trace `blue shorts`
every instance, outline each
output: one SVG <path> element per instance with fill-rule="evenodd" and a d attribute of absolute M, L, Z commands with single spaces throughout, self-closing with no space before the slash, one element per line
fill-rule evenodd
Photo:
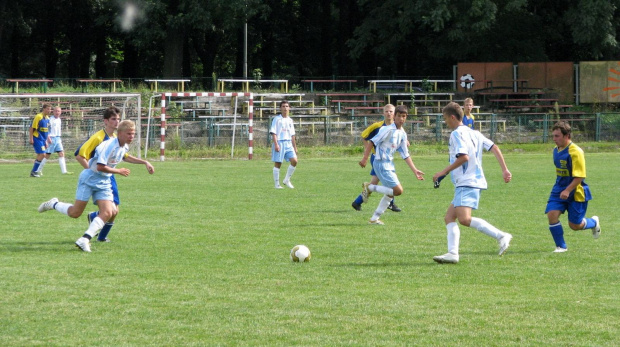
<path fill-rule="evenodd" d="M 53 137 L 51 137 L 51 143 L 49 147 L 47 147 L 46 152 L 47 154 L 51 154 L 55 152 L 64 152 L 64 150 L 62 142 L 61 137 L 57 136 Z"/>
<path fill-rule="evenodd" d="M 464 187 L 456 187 L 454 197 L 452 203 L 455 207 L 469 207 L 473 209 L 477 209 L 479 204 L 480 196 L 480 189 L 476 188 Z"/>
<path fill-rule="evenodd" d="M 401 184 L 400 183 L 393 167 L 395 166 L 390 162 L 378 161 L 374 161 L 373 165 L 373 169 L 383 186 L 390 188 L 393 188 Z"/>
<path fill-rule="evenodd" d="M 45 154 L 46 152 L 46 142 L 44 139 L 43 141 L 37 138 L 34 138 L 33 141 L 33 147 L 36 154 Z"/>
<path fill-rule="evenodd" d="M 568 219 L 571 223 L 576 224 L 581 224 L 586 214 L 587 210 L 588 202 L 577 202 L 571 197 L 568 199 L 560 199 L 559 196 L 552 195 L 549 199 L 546 207 L 545 214 L 551 211 L 560 211 L 562 214 L 566 211 L 568 211 Z"/>
<path fill-rule="evenodd" d="M 99 200 L 105 200 L 112 201 L 118 205 L 117 201 L 118 199 L 118 192 L 116 188 L 116 195 L 113 191 L 113 186 L 116 187 L 116 184 L 114 177 L 103 177 L 95 173 L 92 170 L 88 169 L 83 171 L 80 175 L 76 192 L 76 200 L 85 201 L 92 199 L 94 204 Z"/>
<path fill-rule="evenodd" d="M 371 176 L 377 176 L 374 169 L 373 162 L 374 164 L 375 155 L 373 152 L 370 157 L 371 170 L 370 173 Z"/>
<path fill-rule="evenodd" d="M 288 163 L 291 158 L 296 158 L 296 154 L 292 145 L 292 141 L 284 140 L 282 141 L 277 141 L 280 147 L 280 151 L 278 152 L 275 151 L 275 144 L 272 144 L 272 161 L 275 162 L 282 163 L 285 159 Z"/>

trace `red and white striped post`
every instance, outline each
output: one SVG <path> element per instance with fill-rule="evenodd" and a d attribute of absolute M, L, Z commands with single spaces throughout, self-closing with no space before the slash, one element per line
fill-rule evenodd
<path fill-rule="evenodd" d="M 249 122 L 248 120 L 249 127 L 248 159 L 253 159 L 253 93 L 224 93 L 202 92 L 193 92 L 191 93 L 163 93 L 161 99 L 161 128 L 160 151 L 160 161 L 165 161 L 165 149 L 166 109 L 166 97 L 194 97 L 198 96 L 215 97 L 233 97 L 244 96 L 249 98 L 248 107 Z"/>

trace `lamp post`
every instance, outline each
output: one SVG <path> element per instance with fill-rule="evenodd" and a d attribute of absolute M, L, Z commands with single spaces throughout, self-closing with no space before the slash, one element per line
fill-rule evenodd
<path fill-rule="evenodd" d="M 116 76 L 115 71 L 117 67 L 118 63 L 117 61 L 112 61 L 111 64 L 113 68 L 113 78 L 116 79 Z"/>

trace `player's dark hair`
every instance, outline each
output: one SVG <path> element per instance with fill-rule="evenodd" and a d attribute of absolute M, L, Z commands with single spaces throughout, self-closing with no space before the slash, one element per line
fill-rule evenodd
<path fill-rule="evenodd" d="M 109 119 L 113 116 L 116 115 L 120 115 L 121 111 L 116 107 L 114 106 L 110 106 L 104 111 L 103 118 L 105 119 Z"/>
<path fill-rule="evenodd" d="M 552 128 L 552 132 L 556 130 L 556 129 L 561 131 L 561 132 L 564 136 L 569 135 L 570 138 L 570 136 L 572 131 L 569 123 L 564 121 L 560 121 L 556 123 L 555 123 L 553 127 Z"/>
<path fill-rule="evenodd" d="M 51 108 L 51 105 L 47 103 L 43 104 L 42 105 L 41 110 L 48 108 Z"/>
<path fill-rule="evenodd" d="M 443 114 L 448 114 L 446 115 L 453 116 L 458 119 L 457 120 L 461 121 L 463 117 L 463 111 L 461 107 L 458 103 L 454 102 L 449 102 L 442 110 Z"/>
<path fill-rule="evenodd" d="M 280 103 L 280 107 L 281 107 L 286 104 L 287 105 L 289 105 L 290 107 L 289 101 L 286 100 L 282 100 Z"/>
<path fill-rule="evenodd" d="M 404 113 L 404 114 L 408 114 L 408 110 L 407 106 L 403 105 L 398 105 L 395 109 L 395 114 Z"/>

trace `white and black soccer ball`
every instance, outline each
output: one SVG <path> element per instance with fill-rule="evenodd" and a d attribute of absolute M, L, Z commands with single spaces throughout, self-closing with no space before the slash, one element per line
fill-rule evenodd
<path fill-rule="evenodd" d="M 293 262 L 309 262 L 311 258 L 311 253 L 308 247 L 304 245 L 295 245 L 297 246 L 293 247 L 290 253 L 290 257 Z"/>

